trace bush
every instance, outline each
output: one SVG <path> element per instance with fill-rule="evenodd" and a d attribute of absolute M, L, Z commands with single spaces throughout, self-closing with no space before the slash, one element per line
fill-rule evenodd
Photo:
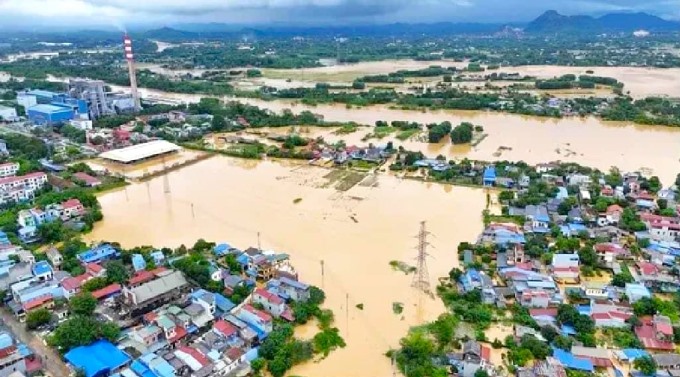
<path fill-rule="evenodd" d="M 450 134 L 452 143 L 455 144 L 462 144 L 469 143 L 472 139 L 474 127 L 471 123 L 463 122 L 452 130 Z"/>

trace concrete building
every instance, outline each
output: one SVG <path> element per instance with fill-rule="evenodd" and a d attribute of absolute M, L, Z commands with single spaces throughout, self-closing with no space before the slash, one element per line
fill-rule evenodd
<path fill-rule="evenodd" d="M 71 97 L 84 100 L 86 101 L 88 106 L 90 119 L 96 119 L 105 115 L 115 114 L 115 110 L 110 107 L 105 89 L 105 83 L 100 80 L 76 79 L 70 79 L 68 86 L 68 92 Z"/>
<path fill-rule="evenodd" d="M 0 106 L 0 120 L 9 121 L 14 121 L 18 119 L 18 116 L 15 108 L 12 107 Z"/>
<path fill-rule="evenodd" d="M 8 377 L 13 373 L 17 371 L 25 374 L 27 370 L 26 362 L 26 358 L 18 348 L 20 345 L 15 343 L 11 336 L 7 333 L 0 333 L 0 377 Z"/>
<path fill-rule="evenodd" d="M 16 174 L 19 170 L 19 164 L 14 162 L 7 162 L 9 163 L 4 163 L 0 164 L 0 178 L 15 176 Z"/>

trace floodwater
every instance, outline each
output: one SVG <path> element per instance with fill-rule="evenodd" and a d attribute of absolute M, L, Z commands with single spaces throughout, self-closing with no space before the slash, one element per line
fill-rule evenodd
<path fill-rule="evenodd" d="M 445 310 L 440 300 L 421 294 L 411 287 L 412 276 L 392 269 L 388 262 L 395 260 L 414 265 L 420 221 L 427 221 L 430 246 L 428 252 L 429 281 L 432 286 L 453 267 L 458 265 L 456 247 L 459 242 L 474 240 L 481 230 L 481 213 L 486 201 L 485 191 L 399 179 L 390 175 L 370 177 L 347 191 L 337 191 L 325 176 L 331 171 L 287 161 L 249 161 L 218 156 L 167 174 L 171 193 L 165 194 L 164 176 L 100 196 L 105 220 L 97 224 L 87 239 L 116 241 L 127 247 L 138 245 L 173 246 L 192 244 L 199 238 L 229 243 L 241 248 L 257 245 L 259 231 L 262 248 L 288 253 L 302 280 L 323 288 L 327 294 L 326 306 L 335 312 L 336 324 L 347 343 L 347 347 L 336 351 L 321 362 L 302 365 L 293 369 L 290 374 L 311 377 L 390 377 L 394 371 L 384 353 L 394 347 L 411 326 L 434 319 Z M 314 329 L 309 325 L 297 333 L 305 339 L 314 335 Z M 403 314 L 395 314 L 391 306 L 396 302 L 405 304 Z M 363 303 L 363 311 L 356 307 Z"/>
<path fill-rule="evenodd" d="M 431 158 L 440 154 L 450 158 L 465 158 L 488 161 L 504 160 L 519 161 L 535 164 L 558 160 L 574 162 L 608 171 L 613 165 L 625 171 L 645 170 L 659 176 L 663 183 L 670 184 L 680 170 L 680 132 L 680 128 L 637 125 L 625 122 L 604 122 L 595 118 L 568 118 L 560 119 L 535 117 L 480 111 L 438 111 L 424 112 L 395 110 L 380 106 L 348 109 L 343 106 L 323 106 L 311 107 L 296 105 L 291 108 L 296 112 L 307 110 L 323 115 L 327 121 L 354 121 L 358 123 L 371 125 L 380 120 L 390 121 L 399 120 L 413 121 L 425 124 L 448 120 L 455 125 L 465 121 L 482 126 L 487 136 L 478 146 L 462 145 L 453 146 L 447 138 L 437 145 L 415 140 L 400 141 L 395 139 L 396 134 L 381 140 L 372 139 L 365 142 L 360 140 L 372 130 L 368 128 L 346 135 L 334 135 L 332 129 L 320 129 L 312 127 L 312 136 L 323 136 L 326 141 L 344 140 L 349 144 L 363 145 L 369 142 L 381 144 L 391 141 L 410 150 L 419 150 Z M 290 104 L 280 102 L 248 101 L 253 104 L 277 111 L 292 107 Z"/>
<path fill-rule="evenodd" d="M 440 154 L 450 158 L 465 158 L 489 161 L 503 160 L 522 161 L 533 164 L 557 160 L 574 162 L 606 171 L 614 166 L 626 171 L 644 170 L 659 176 L 663 183 L 670 184 L 680 171 L 680 128 L 639 125 L 629 122 L 607 122 L 594 118 L 569 117 L 560 119 L 555 118 L 524 116 L 497 112 L 477 111 L 411 111 L 392 109 L 385 106 L 377 106 L 349 109 L 343 105 L 330 105 L 308 106 L 287 101 L 265 101 L 254 99 L 238 99 L 223 96 L 223 100 L 235 100 L 279 112 L 289 108 L 297 113 L 306 110 L 323 115 L 326 121 L 353 121 L 360 124 L 373 125 L 377 120 L 393 121 L 397 120 L 418 122 L 424 124 L 447 121 L 455 125 L 461 122 L 470 122 L 476 125 L 481 125 L 488 136 L 477 146 L 453 146 L 445 139 L 443 143 L 435 144 L 413 141 L 395 141 L 396 145 L 402 145 L 408 149 L 421 151 L 432 158 Z M 190 103 L 199 101 L 202 96 L 170 93 L 140 88 L 143 98 L 161 98 Z M 367 132 L 362 130 L 357 133 L 343 136 L 339 138 L 356 145 Z M 125 88 L 113 86 L 116 90 Z M 391 140 L 387 137 L 382 142 Z"/>
<path fill-rule="evenodd" d="M 559 66 L 537 65 L 533 66 L 502 67 L 496 70 L 479 73 L 483 75 L 495 72 L 518 73 L 544 79 L 569 74 L 581 75 L 593 70 L 593 75 L 611 77 L 615 78 L 625 84 L 624 91 L 630 91 L 632 96 L 641 97 L 657 95 L 680 96 L 680 68 L 663 69 L 640 67 L 581 67 Z M 467 67 L 467 63 L 455 62 L 447 60 L 435 61 L 388 60 L 373 62 L 364 62 L 293 70 L 271 69 L 263 71 L 267 77 L 276 78 L 289 78 L 304 81 L 330 81 L 351 82 L 357 78 L 366 75 L 384 74 L 401 70 L 414 70 L 426 68 L 433 65 L 461 68 Z"/>

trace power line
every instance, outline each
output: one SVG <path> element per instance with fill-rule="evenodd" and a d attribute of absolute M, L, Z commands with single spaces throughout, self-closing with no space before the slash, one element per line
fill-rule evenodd
<path fill-rule="evenodd" d="M 429 274 L 426 261 L 429 255 L 427 252 L 427 247 L 429 244 L 427 241 L 427 237 L 430 233 L 426 229 L 426 222 L 422 220 L 419 233 L 417 236 L 418 240 L 418 244 L 417 248 L 418 252 L 416 272 L 413 277 L 412 286 L 424 293 L 431 294 Z"/>

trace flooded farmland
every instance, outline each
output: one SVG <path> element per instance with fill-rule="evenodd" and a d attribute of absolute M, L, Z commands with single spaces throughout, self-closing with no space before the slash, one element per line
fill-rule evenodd
<path fill-rule="evenodd" d="M 386 175 L 361 177 L 351 182 L 329 170 L 283 161 L 245 161 L 218 156 L 168 174 L 170 193 L 164 193 L 164 178 L 160 177 L 100 196 L 105 219 L 87 236 L 88 240 L 112 240 L 128 247 L 136 245 L 177 246 L 183 243 L 192 244 L 199 238 L 229 243 L 242 248 L 257 245 L 257 232 L 263 248 L 289 253 L 302 279 L 324 288 L 328 296 L 326 306 L 334 311 L 337 324 L 348 346 L 333 353 L 324 361 L 297 366 L 290 374 L 314 377 L 391 376 L 393 370 L 384 354 L 390 347 L 395 347 L 410 326 L 436 318 L 444 309 L 440 300 L 422 296 L 410 287 L 413 277 L 390 267 L 391 260 L 414 265 L 416 238 L 420 221 L 427 221 L 428 230 L 432 232 L 429 265 L 431 284 L 457 264 L 456 246 L 461 241 L 475 239 L 482 227 L 480 215 L 487 199 L 483 190 L 422 183 Z M 393 303 L 403 303 L 404 313 L 394 314 Z M 313 329 L 305 328 L 300 332 L 303 337 L 313 336 Z M 326 272 L 322 278 L 320 263 L 323 259 Z"/>

